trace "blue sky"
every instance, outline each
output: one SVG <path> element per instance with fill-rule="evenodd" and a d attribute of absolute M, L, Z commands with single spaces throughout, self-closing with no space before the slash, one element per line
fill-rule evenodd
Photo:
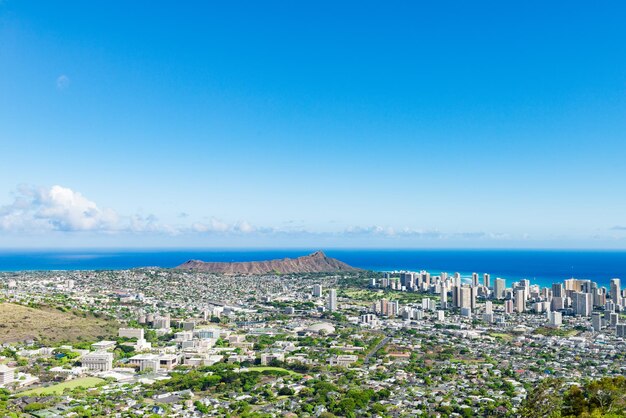
<path fill-rule="evenodd" d="M 626 27 L 624 2 L 587 3 L 583 2 L 393 2 L 195 2 L 38 2 L 1 0 L 0 9 L 0 247 L 95 246 L 141 247 L 166 246 L 227 247 L 540 247 L 626 248 Z"/>

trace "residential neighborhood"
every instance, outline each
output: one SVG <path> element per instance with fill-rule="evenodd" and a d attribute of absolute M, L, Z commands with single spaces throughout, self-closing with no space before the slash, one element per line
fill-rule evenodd
<path fill-rule="evenodd" d="M 543 289 L 524 280 L 507 286 L 499 277 L 492 286 L 487 274 L 483 278 L 423 272 L 357 272 L 341 274 L 247 275 L 234 276 L 169 269 L 135 269 L 117 271 L 1 272 L 3 305 L 12 309 L 52 309 L 79 320 L 99 319 L 116 328 L 103 329 L 102 335 L 75 335 L 73 342 L 55 334 L 54 322 L 28 331 L 28 338 L 3 341 L 0 363 L 0 386 L 4 388 L 3 412 L 10 416 L 60 417 L 65 416 L 162 416 L 185 417 L 214 416 L 429 416 L 516 416 L 536 382 L 557 377 L 568 385 L 582 385 L 589 380 L 626 375 L 626 339 L 624 335 L 624 295 L 618 280 L 611 281 L 611 289 L 599 288 L 587 280 L 570 279 Z"/>

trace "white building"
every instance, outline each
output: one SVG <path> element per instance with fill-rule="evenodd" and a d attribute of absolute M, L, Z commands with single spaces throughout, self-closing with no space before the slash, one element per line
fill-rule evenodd
<path fill-rule="evenodd" d="M 525 288 L 517 288 L 515 291 L 514 295 L 515 305 L 515 310 L 517 313 L 521 313 L 525 311 L 526 296 L 526 292 Z"/>
<path fill-rule="evenodd" d="M 328 310 L 331 312 L 337 311 L 337 296 L 336 289 L 331 289 L 329 290 L 328 303 Z"/>
<path fill-rule="evenodd" d="M 3 364 L 0 364 L 0 386 L 6 386 L 14 381 L 14 377 L 15 369 L 9 367 Z"/>
<path fill-rule="evenodd" d="M 338 355 L 330 358 L 329 361 L 330 366 L 334 366 L 345 367 L 349 366 L 354 363 L 358 360 L 358 356 L 356 355 Z"/>
<path fill-rule="evenodd" d="M 99 342 L 98 342 L 91 345 L 92 350 L 97 351 L 99 351 L 114 350 L 116 346 L 116 342 L 114 341 L 108 341 L 104 340 Z"/>
<path fill-rule="evenodd" d="M 155 316 L 152 322 L 153 322 L 153 328 L 158 329 L 169 329 L 170 327 L 170 316 L 168 315 L 166 316 Z"/>
<path fill-rule="evenodd" d="M 100 352 L 95 352 L 84 355 L 81 359 L 81 365 L 91 371 L 109 371 L 112 369 L 113 357 L 113 353 L 102 351 Z"/>
<path fill-rule="evenodd" d="M 592 327 L 594 331 L 595 332 L 599 332 L 602 328 L 602 314 L 599 312 L 593 312 L 592 315 Z"/>
<path fill-rule="evenodd" d="M 322 295 L 322 286 L 318 284 L 317 284 L 313 286 L 313 291 L 312 293 L 314 297 L 321 297 Z"/>
<path fill-rule="evenodd" d="M 138 365 L 140 370 L 141 371 L 148 370 L 152 370 L 157 371 L 161 369 L 165 369 L 169 370 L 178 365 L 178 356 L 174 354 L 141 354 L 131 357 L 129 360 L 129 364 Z"/>
<path fill-rule="evenodd" d="M 438 310 L 437 313 L 437 320 L 440 321 L 444 321 L 445 317 L 445 312 L 442 310 Z"/>
<path fill-rule="evenodd" d="M 562 324 L 562 316 L 561 312 L 553 311 L 552 311 L 548 313 L 549 325 L 556 328 L 560 327 Z"/>
<path fill-rule="evenodd" d="M 269 364 L 274 360 L 283 362 L 284 360 L 284 353 L 262 353 L 261 356 L 261 364 L 265 366 Z"/>

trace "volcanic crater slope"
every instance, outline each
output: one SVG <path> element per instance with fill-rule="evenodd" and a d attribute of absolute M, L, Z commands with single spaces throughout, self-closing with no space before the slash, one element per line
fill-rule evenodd
<path fill-rule="evenodd" d="M 208 262 L 197 260 L 190 260 L 175 268 L 179 269 L 226 274 L 232 275 L 241 274 L 247 274 L 251 275 L 277 273 L 283 274 L 300 273 L 312 273 L 357 271 L 360 270 L 336 259 L 326 256 L 322 251 L 318 251 L 309 255 L 295 258 L 289 258 L 261 261 L 239 262 Z"/>

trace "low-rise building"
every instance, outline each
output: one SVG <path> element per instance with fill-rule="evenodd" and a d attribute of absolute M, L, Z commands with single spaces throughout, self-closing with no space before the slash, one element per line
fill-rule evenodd
<path fill-rule="evenodd" d="M 97 351 L 101 351 L 114 350 L 116 345 L 116 341 L 108 341 L 105 340 L 98 342 L 91 345 L 92 350 Z"/>
<path fill-rule="evenodd" d="M 262 354 L 261 355 L 261 363 L 262 365 L 266 365 L 270 364 L 273 360 L 280 361 L 284 361 L 284 354 L 282 353 L 264 353 Z"/>
<path fill-rule="evenodd" d="M 81 365 L 91 371 L 109 371 L 112 369 L 113 357 L 113 353 L 105 351 L 101 351 L 99 352 L 95 352 L 84 355 L 81 359 Z"/>
<path fill-rule="evenodd" d="M 329 361 L 330 366 L 334 366 L 345 367 L 349 366 L 354 363 L 358 360 L 358 356 L 354 355 L 338 355 L 330 358 Z"/>
<path fill-rule="evenodd" d="M 0 364 L 0 386 L 5 386 L 13 382 L 14 381 L 15 369 L 9 367 L 3 364 Z"/>

